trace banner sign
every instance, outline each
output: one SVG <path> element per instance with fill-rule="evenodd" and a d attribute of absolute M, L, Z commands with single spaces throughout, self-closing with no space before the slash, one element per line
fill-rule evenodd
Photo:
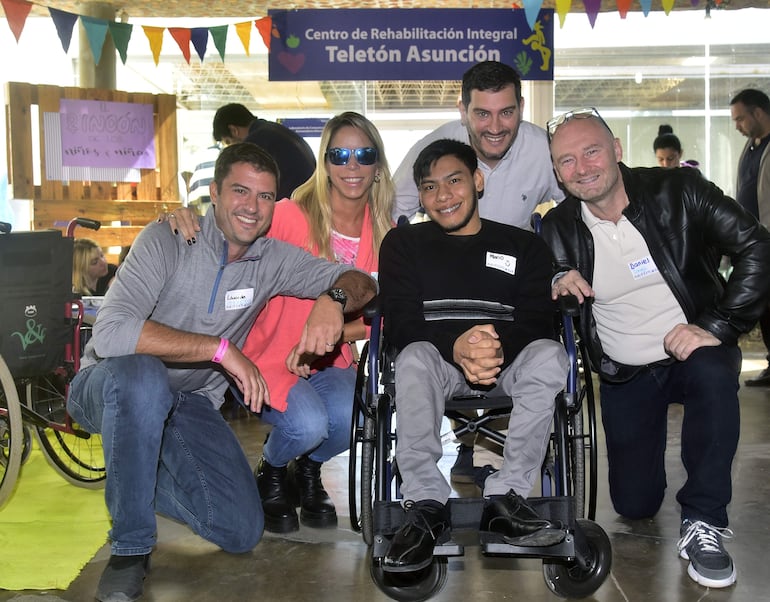
<path fill-rule="evenodd" d="M 61 99 L 60 104 L 62 166 L 70 167 L 147 168 L 152 169 L 156 168 L 154 141 L 154 129 L 153 108 L 152 104 L 144 104 L 68 99 Z"/>
<path fill-rule="evenodd" d="M 525 10 L 497 9 L 311 9 L 307 10 L 271 10 L 272 29 L 270 38 L 269 77 L 270 81 L 327 80 L 461 80 L 464 72 L 476 63 L 488 60 L 500 61 L 514 67 L 524 80 L 553 80 L 553 9 L 542 9 L 532 28 L 528 25 Z"/>

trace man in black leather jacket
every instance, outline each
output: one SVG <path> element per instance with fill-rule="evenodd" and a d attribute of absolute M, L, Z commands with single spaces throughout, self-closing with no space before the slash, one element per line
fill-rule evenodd
<path fill-rule="evenodd" d="M 722 544 L 722 535 L 730 535 L 726 509 L 731 497 L 731 467 L 739 436 L 738 378 L 742 360 L 737 338 L 752 328 L 766 304 L 770 286 L 770 234 L 752 216 L 695 171 L 627 167 L 621 163 L 622 147 L 595 109 L 578 109 L 550 120 L 548 127 L 553 162 L 557 177 L 570 196 L 543 218 L 543 235 L 553 250 L 557 272 L 552 285 L 552 297 L 574 293 L 582 304 L 581 335 L 588 345 L 591 362 L 601 379 L 602 418 L 607 441 L 610 493 L 616 512 L 633 520 L 655 516 L 662 503 L 667 482 L 664 463 L 668 404 L 683 403 L 682 458 L 688 477 L 676 497 L 681 506 L 680 557 L 691 561 L 687 572 L 694 581 L 709 587 L 727 587 L 737 579 L 734 564 Z M 735 269 L 726 283 L 717 271 L 721 255 L 729 256 Z"/>

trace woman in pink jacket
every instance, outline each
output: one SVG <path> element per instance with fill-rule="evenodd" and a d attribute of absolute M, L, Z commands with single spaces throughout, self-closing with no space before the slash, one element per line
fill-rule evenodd
<path fill-rule="evenodd" d="M 262 411 L 261 419 L 273 425 L 257 470 L 257 478 L 265 515 L 265 529 L 282 534 L 299 529 L 295 503 L 287 492 L 287 477 L 294 481 L 300 494 L 300 518 L 303 524 L 313 527 L 329 527 L 337 524 L 335 508 L 321 482 L 321 464 L 348 448 L 355 378 L 352 344 L 368 335 L 361 319 L 349 320 L 334 352 L 320 358 L 293 358 L 293 350 L 314 300 L 276 296 L 260 313 L 243 347 L 244 352 L 259 368 L 266 380 L 270 396 L 270 406 Z M 380 242 L 391 226 L 391 208 L 394 191 L 381 137 L 373 124 L 359 113 L 345 112 L 331 119 L 322 133 L 318 165 L 310 179 L 294 191 L 293 198 L 277 202 L 269 236 L 301 246 L 318 256 L 349 264 L 376 275 Z M 299 377 L 286 366 L 309 363 L 308 377 Z"/>

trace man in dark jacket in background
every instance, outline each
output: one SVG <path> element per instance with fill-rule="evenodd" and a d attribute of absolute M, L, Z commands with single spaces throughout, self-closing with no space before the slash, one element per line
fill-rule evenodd
<path fill-rule="evenodd" d="M 623 165 L 621 144 L 595 109 L 577 109 L 548 121 L 551 154 L 556 174 L 570 196 L 544 217 L 543 233 L 555 256 L 557 275 L 552 285 L 552 296 L 574 294 L 583 303 L 580 328 L 593 364 L 601 379 L 602 418 L 607 441 L 610 493 L 615 510 L 624 517 L 636 519 L 654 517 L 662 503 L 666 486 L 665 456 L 668 403 L 683 403 L 682 458 L 688 477 L 676 496 L 681 508 L 679 555 L 689 562 L 688 575 L 706 587 L 727 587 L 736 581 L 735 565 L 722 544 L 722 537 L 730 535 L 726 508 L 731 498 L 731 467 L 739 436 L 738 379 L 742 364 L 737 336 L 750 330 L 765 306 L 770 286 L 770 235 L 751 215 L 693 170 L 630 169 Z M 734 270 L 727 284 L 717 272 L 721 255 L 730 256 Z"/>

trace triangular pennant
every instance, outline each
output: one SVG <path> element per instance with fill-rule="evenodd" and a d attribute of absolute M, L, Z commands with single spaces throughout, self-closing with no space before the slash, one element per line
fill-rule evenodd
<path fill-rule="evenodd" d="M 216 47 L 223 62 L 224 62 L 226 46 L 228 27 L 227 25 L 210 27 L 209 31 Z M 246 25 L 251 25 L 247 21 Z"/>
<path fill-rule="evenodd" d="M 179 47 L 187 63 L 189 64 L 191 56 L 190 50 L 191 30 L 188 28 L 173 28 L 171 27 L 167 29 Z"/>
<path fill-rule="evenodd" d="M 666 15 L 670 15 L 669 14 L 673 7 L 675 0 L 661 0 L 661 3 L 663 8 Z"/>
<path fill-rule="evenodd" d="M 163 35 L 165 28 L 163 27 L 148 26 L 144 25 L 143 28 L 145 34 L 148 39 L 156 67 L 159 62 L 159 57 L 162 47 L 163 39 Z"/>
<path fill-rule="evenodd" d="M 555 0 L 556 10 L 559 17 L 560 24 L 560 28 L 563 28 L 567 13 L 568 13 L 571 7 L 572 0 Z"/>
<path fill-rule="evenodd" d="M 18 41 L 25 25 L 26 19 L 29 14 L 32 7 L 32 3 L 22 0 L 0 0 L 4 10 L 8 24 L 18 44 Z"/>
<path fill-rule="evenodd" d="M 49 13 L 53 21 L 64 50 L 66 54 L 69 48 L 74 26 L 78 18 L 77 14 L 67 12 L 48 7 Z"/>
<path fill-rule="evenodd" d="M 266 47 L 268 51 L 270 51 L 271 43 L 272 17 L 264 17 L 259 19 L 254 22 L 256 27 L 259 32 Z"/>
<path fill-rule="evenodd" d="M 109 21 L 109 29 L 115 46 L 119 53 L 123 64 L 125 65 L 127 58 L 127 47 L 131 37 L 133 25 L 121 22 Z"/>
<path fill-rule="evenodd" d="M 597 16 L 601 6 L 601 0 L 582 0 L 592 29 L 594 28 Z"/>
<path fill-rule="evenodd" d="M 208 28 L 203 27 L 191 28 L 191 41 L 201 62 L 203 61 L 206 52 L 209 32 Z"/>
<path fill-rule="evenodd" d="M 541 6 L 542 8 L 543 0 L 524 0 L 524 8 L 527 21 L 529 25 L 530 29 L 533 29 L 539 13 Z"/>
<path fill-rule="evenodd" d="M 94 64 L 98 65 L 100 61 L 104 43 L 108 29 L 108 21 L 101 19 L 80 15 L 80 19 L 85 31 L 94 60 Z"/>
<path fill-rule="evenodd" d="M 651 6 L 652 0 L 640 0 L 640 5 L 642 9 L 642 11 L 645 17 L 647 17 L 651 9 Z"/>
<path fill-rule="evenodd" d="M 248 21 L 235 24 L 236 33 L 241 41 L 247 56 L 250 56 L 249 45 L 250 47 L 251 21 Z"/>
<path fill-rule="evenodd" d="M 632 0 L 616 0 L 616 2 L 621 19 L 625 19 L 632 3 Z"/>

